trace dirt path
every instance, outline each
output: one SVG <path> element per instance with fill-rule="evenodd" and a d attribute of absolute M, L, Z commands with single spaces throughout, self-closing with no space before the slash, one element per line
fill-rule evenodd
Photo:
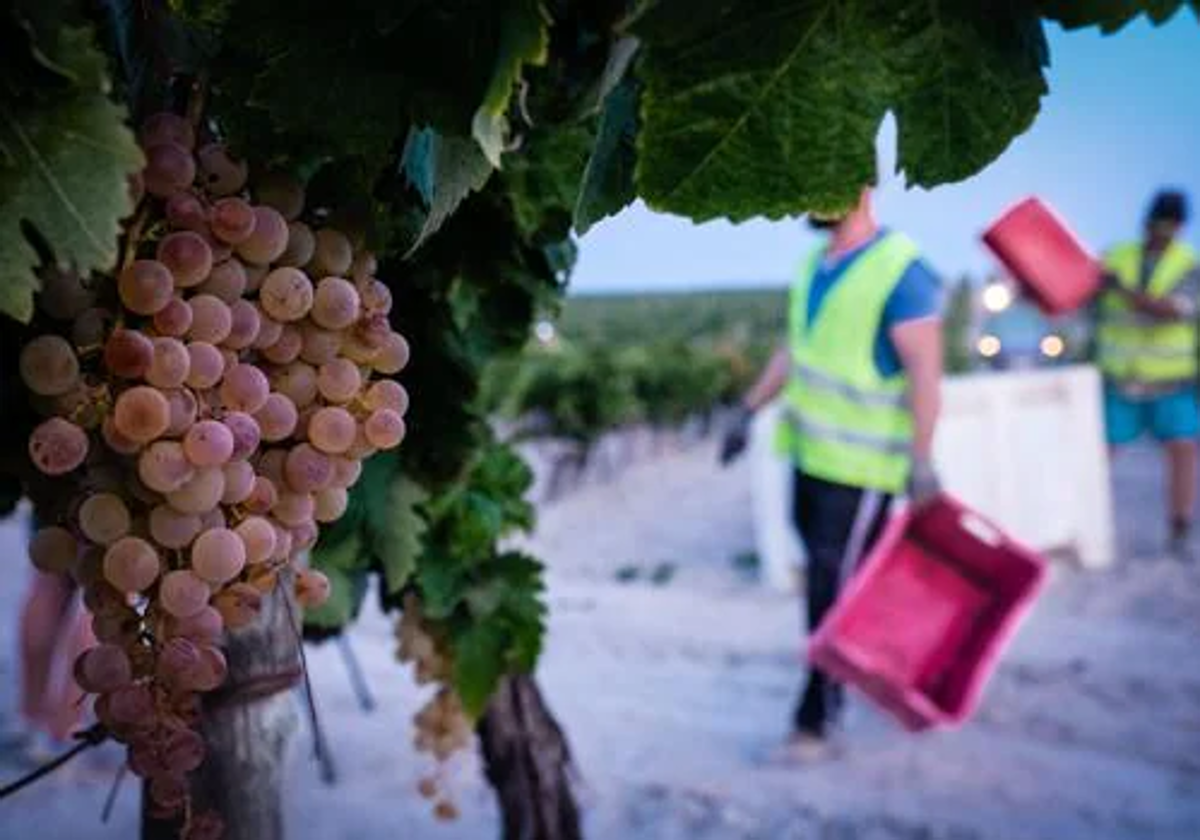
<path fill-rule="evenodd" d="M 860 703 L 851 710 L 845 758 L 801 769 L 772 767 L 761 758 L 781 735 L 802 674 L 798 659 L 800 614 L 795 599 L 763 592 L 734 561 L 751 546 L 747 477 L 742 466 L 724 474 L 713 468 L 712 452 L 702 447 L 644 464 L 606 485 L 584 489 L 545 511 L 533 546 L 551 563 L 552 629 L 541 675 L 552 704 L 572 739 L 583 775 L 589 837 L 599 840 L 835 838 L 845 840 L 1196 840 L 1200 830 L 1200 568 L 1129 556 L 1114 572 L 1084 576 L 1062 568 L 1005 659 L 976 720 L 959 732 L 907 737 Z M 389 625 L 373 613 L 353 631 L 353 639 L 381 708 L 370 716 L 358 711 L 337 652 L 330 645 L 312 651 L 313 676 L 342 777 L 336 788 L 323 787 L 309 758 L 307 732 L 297 738 L 290 792 L 294 838 L 362 840 L 476 840 L 495 836 L 494 808 L 470 758 L 456 769 L 465 817 L 449 828 L 433 824 L 412 789 L 422 768 L 409 751 L 408 718 L 421 696 L 391 661 Z M 110 826 L 96 822 L 108 779 L 83 767 L 0 805 L 0 837 L 49 839 L 132 837 L 137 798 L 126 789 Z M 1135 453 L 1118 467 L 1122 541 L 1128 553 L 1153 552 L 1157 474 L 1145 453 Z M 16 591 L 1 591 L 3 708 L 9 710 Z M 2 526 L 0 554 L 22 569 L 19 530 Z M 0 781 L 15 770 L 0 760 Z"/>

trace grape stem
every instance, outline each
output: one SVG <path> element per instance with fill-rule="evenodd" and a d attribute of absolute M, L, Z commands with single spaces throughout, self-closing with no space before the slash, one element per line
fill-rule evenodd
<path fill-rule="evenodd" d="M 0 800 L 7 798 L 59 769 L 81 753 L 104 742 L 110 736 L 104 725 L 96 724 L 88 729 L 78 732 L 74 736 L 79 742 L 68 750 L 22 777 L 0 789 Z"/>

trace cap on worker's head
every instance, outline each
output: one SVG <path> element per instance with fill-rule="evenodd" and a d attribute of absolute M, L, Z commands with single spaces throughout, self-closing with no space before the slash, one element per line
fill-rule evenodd
<path fill-rule="evenodd" d="M 1183 224 L 1187 222 L 1189 209 L 1187 196 L 1180 190 L 1163 190 L 1156 194 L 1151 203 L 1147 215 L 1147 221 L 1168 221 Z"/>

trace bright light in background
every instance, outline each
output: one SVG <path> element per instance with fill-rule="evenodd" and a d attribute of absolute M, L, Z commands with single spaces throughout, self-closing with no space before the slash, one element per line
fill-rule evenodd
<path fill-rule="evenodd" d="M 992 358 L 998 355 L 1002 348 L 1001 342 L 999 338 L 993 335 L 984 335 L 977 341 L 977 348 L 979 353 L 986 358 Z"/>
<path fill-rule="evenodd" d="M 1041 339 L 1040 346 L 1042 354 L 1049 358 L 1057 358 L 1061 356 L 1065 349 L 1065 344 L 1062 338 L 1057 335 L 1047 335 Z"/>
<path fill-rule="evenodd" d="M 553 324 L 548 321 L 543 320 L 538 322 L 535 327 L 535 336 L 538 342 L 544 346 L 552 344 L 555 340 L 556 336 L 556 330 Z"/>
<path fill-rule="evenodd" d="M 996 313 L 1006 310 L 1013 303 L 1013 294 L 1011 290 L 1006 284 L 997 282 L 987 285 L 983 291 L 982 296 L 983 305 L 989 312 Z"/>

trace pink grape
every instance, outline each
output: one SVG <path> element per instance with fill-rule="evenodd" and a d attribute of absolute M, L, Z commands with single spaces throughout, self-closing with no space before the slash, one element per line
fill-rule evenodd
<path fill-rule="evenodd" d="M 31 539 L 28 546 L 28 554 L 34 566 L 42 572 L 58 574 L 69 572 L 75 563 L 79 548 L 79 544 L 74 535 L 66 529 L 58 526 L 52 526 L 38 530 Z"/>
<path fill-rule="evenodd" d="M 278 521 L 285 525 L 293 527 L 307 521 L 312 520 L 315 510 L 315 502 L 311 494 L 294 492 L 282 493 L 272 509 L 272 513 Z"/>
<path fill-rule="evenodd" d="M 270 390 L 270 384 L 265 374 L 258 368 L 248 364 L 236 364 L 226 372 L 220 387 L 220 396 L 227 408 L 252 414 L 260 409 L 265 403 Z"/>
<path fill-rule="evenodd" d="M 78 514 L 80 529 L 88 540 L 99 545 L 107 545 L 126 535 L 130 531 L 131 521 L 129 510 L 120 497 L 112 493 L 96 493 L 87 497 L 81 505 Z"/>
<path fill-rule="evenodd" d="M 280 448 L 274 448 L 262 452 L 257 460 L 256 469 L 258 474 L 268 479 L 278 487 L 283 485 L 283 472 L 288 450 Z"/>
<path fill-rule="evenodd" d="M 224 145 L 217 143 L 211 143 L 199 149 L 196 156 L 198 164 L 197 183 L 213 196 L 229 196 L 242 190 L 248 178 L 248 169 L 244 161 L 235 160 Z"/>
<path fill-rule="evenodd" d="M 310 228 L 302 222 L 292 221 L 288 223 L 288 243 L 284 251 L 275 262 L 281 266 L 301 268 L 311 260 L 315 250 L 316 240 Z"/>
<path fill-rule="evenodd" d="M 213 249 L 202 235 L 192 231 L 176 231 L 165 236 L 158 244 L 156 254 L 159 261 L 168 269 L 174 280 L 174 286 L 181 288 L 190 288 L 203 282 L 211 272 L 214 260 Z"/>
<path fill-rule="evenodd" d="M 220 614 L 210 606 L 205 606 L 193 615 L 186 618 L 176 618 L 171 626 L 171 630 L 174 635 L 188 638 L 194 641 L 212 644 L 220 640 L 224 630 L 223 621 Z"/>
<path fill-rule="evenodd" d="M 108 701 L 107 705 L 108 713 L 112 721 L 123 726 L 134 727 L 146 726 L 155 717 L 155 708 L 153 694 L 147 686 L 140 684 L 125 684 L 107 694 Z"/>
<path fill-rule="evenodd" d="M 65 475 L 81 465 L 89 452 L 88 435 L 77 425 L 61 418 L 54 417 L 44 421 L 34 429 L 29 438 L 28 451 L 31 461 L 43 473 L 53 476 Z"/>
<path fill-rule="evenodd" d="M 363 313 L 369 316 L 387 315 L 392 309 L 392 294 L 387 285 L 377 280 L 369 279 L 359 285 L 358 289 Z"/>
<path fill-rule="evenodd" d="M 300 444 L 288 452 L 284 467 L 285 479 L 290 488 L 301 493 L 310 493 L 329 485 L 333 474 L 333 468 L 328 456 L 310 444 Z"/>
<path fill-rule="evenodd" d="M 401 384 L 394 380 L 384 379 L 375 382 L 369 387 L 364 395 L 364 405 L 371 410 L 382 408 L 389 408 L 402 416 L 408 411 L 409 399 L 407 392 Z"/>
<path fill-rule="evenodd" d="M 245 460 L 233 460 L 225 464 L 222 468 L 224 475 L 224 490 L 221 501 L 226 505 L 238 504 L 246 500 L 250 495 L 254 486 L 255 474 L 252 466 Z"/>
<path fill-rule="evenodd" d="M 226 197 L 215 202 L 210 213 L 210 223 L 213 236 L 231 245 L 237 245 L 248 239 L 254 232 L 257 220 L 253 209 L 249 203 L 238 197 Z"/>
<path fill-rule="evenodd" d="M 172 272 L 165 263 L 155 260 L 141 259 L 133 262 L 120 273 L 118 280 L 118 294 L 123 306 L 130 311 L 140 315 L 152 315 L 163 309 L 173 298 L 175 280 Z"/>
<path fill-rule="evenodd" d="M 248 348 L 254 343 L 260 328 L 260 318 L 257 308 L 247 300 L 238 300 L 230 305 L 231 325 L 230 333 L 224 341 L 224 347 L 234 350 L 242 350 Z"/>
<path fill-rule="evenodd" d="M 261 304 L 254 304 L 259 318 L 259 331 L 251 345 L 255 349 L 262 350 L 275 344 L 280 338 L 283 332 L 284 325 L 269 317 L 261 307 Z"/>
<path fill-rule="evenodd" d="M 133 678 L 132 664 L 122 647 L 110 644 L 100 644 L 81 653 L 74 663 L 74 674 L 75 680 L 83 690 L 92 693 L 108 693 L 128 684 Z"/>
<path fill-rule="evenodd" d="M 346 358 L 337 358 L 320 366 L 317 378 L 317 385 L 320 395 L 329 402 L 344 403 L 351 401 L 362 388 L 363 380 L 358 366 Z"/>
<path fill-rule="evenodd" d="M 198 467 L 216 467 L 224 464 L 231 458 L 234 448 L 233 434 L 224 423 L 214 420 L 201 420 L 191 427 L 183 439 L 183 450 L 189 461 Z"/>
<path fill-rule="evenodd" d="M 295 590 L 297 600 L 303 608 L 317 608 L 327 601 L 331 593 L 331 585 L 328 577 L 318 570 L 310 569 L 303 569 L 296 575 Z"/>
<path fill-rule="evenodd" d="M 289 220 L 297 219 L 303 211 L 305 199 L 305 191 L 303 186 L 291 176 L 276 172 L 267 172 L 258 177 L 254 189 L 256 199 L 262 204 L 272 207 Z"/>
<path fill-rule="evenodd" d="M 183 385 L 188 376 L 190 368 L 190 357 L 186 346 L 176 338 L 166 337 L 156 337 L 152 342 L 154 350 L 151 365 L 145 376 L 148 383 L 159 389 L 175 389 Z"/>
<path fill-rule="evenodd" d="M 314 520 L 305 520 L 291 528 L 292 542 L 293 550 L 302 551 L 311 548 L 316 542 L 319 536 L 319 529 Z"/>
<path fill-rule="evenodd" d="M 77 316 L 72 326 L 72 333 L 71 337 L 74 344 L 82 350 L 92 348 L 103 345 L 113 318 L 112 313 L 102 308 L 95 307 L 86 309 Z"/>
<path fill-rule="evenodd" d="M 244 545 L 246 563 L 251 564 L 257 564 L 265 562 L 270 559 L 276 548 L 276 538 L 274 528 L 268 520 L 259 516 L 249 516 L 236 526 L 234 530 Z"/>
<path fill-rule="evenodd" d="M 160 571 L 160 560 L 157 553 L 151 544 L 138 537 L 126 536 L 113 543 L 105 553 L 103 561 L 104 578 L 119 591 L 127 593 L 142 592 L 156 580 Z"/>
<path fill-rule="evenodd" d="M 149 115 L 143 122 L 138 133 L 139 143 L 145 148 L 149 148 L 159 143 L 167 142 L 176 144 L 186 149 L 192 149 L 195 144 L 195 133 L 191 124 L 186 118 L 170 112 L 164 111 Z"/>
<path fill-rule="evenodd" d="M 148 370 L 153 360 L 153 344 L 149 338 L 139 332 L 122 328 L 118 328 L 112 332 L 105 345 L 104 354 L 104 364 L 108 371 L 115 376 L 128 379 L 137 379 L 143 377 Z"/>
<path fill-rule="evenodd" d="M 189 357 L 189 370 L 186 383 L 189 387 L 199 390 L 207 390 L 217 386 L 224 374 L 225 360 L 220 351 L 217 347 L 207 342 L 193 341 L 186 346 Z"/>
<path fill-rule="evenodd" d="M 263 600 L 262 593 L 255 587 L 247 583 L 234 583 L 217 594 L 214 598 L 214 605 L 220 613 L 225 624 L 232 629 L 244 627 L 253 622 L 261 613 Z"/>
<path fill-rule="evenodd" d="M 295 268 L 281 267 L 270 272 L 264 279 L 259 292 L 261 305 L 271 317 L 282 322 L 290 322 L 297 321 L 307 315 L 312 306 L 314 298 L 313 286 L 307 275 Z"/>
<path fill-rule="evenodd" d="M 197 471 L 188 460 L 182 445 L 172 440 L 155 440 L 138 457 L 138 477 L 144 485 L 157 493 L 172 493 L 192 480 Z"/>
<path fill-rule="evenodd" d="M 211 593 L 209 585 L 188 570 L 179 570 L 166 573 L 159 584 L 158 599 L 164 611 L 178 619 L 186 619 L 195 616 L 208 605 Z"/>
<path fill-rule="evenodd" d="M 317 522 L 326 523 L 334 522 L 344 514 L 348 505 L 348 495 L 347 490 L 339 487 L 329 487 L 317 492 L 314 497 L 315 503 L 314 517 Z"/>
<path fill-rule="evenodd" d="M 240 537 L 233 531 L 226 528 L 217 528 L 202 532 L 193 543 L 191 550 L 191 567 L 194 573 L 202 579 L 210 583 L 220 585 L 231 580 L 241 573 L 246 561 L 245 547 Z"/>
<path fill-rule="evenodd" d="M 189 192 L 178 192 L 171 196 L 165 204 L 165 215 L 169 223 L 173 228 L 203 233 L 208 231 L 208 215 L 202 202 L 193 194 Z"/>
<path fill-rule="evenodd" d="M 380 354 L 373 363 L 375 370 L 386 375 L 393 375 L 399 373 L 407 365 L 410 354 L 409 345 L 402 335 L 392 331 L 382 346 Z"/>
<path fill-rule="evenodd" d="M 340 407 L 323 407 L 315 412 L 308 425 L 307 435 L 313 446 L 327 454 L 341 454 L 347 451 L 354 442 L 357 431 L 357 424 L 352 414 Z"/>
<path fill-rule="evenodd" d="M 375 276 L 378 269 L 378 265 L 376 257 L 371 252 L 363 251 L 356 253 L 350 269 L 350 275 L 355 281 L 360 283 L 365 282 Z"/>
<path fill-rule="evenodd" d="M 244 502 L 245 509 L 251 513 L 262 514 L 268 513 L 275 505 L 278 500 L 278 494 L 274 482 L 264 476 L 256 476 L 249 496 Z"/>
<path fill-rule="evenodd" d="M 167 494 L 167 502 L 177 510 L 184 513 L 204 514 L 217 506 L 224 492 L 224 475 L 219 468 L 207 467 L 197 471 L 194 477 L 178 489 Z"/>
<path fill-rule="evenodd" d="M 296 362 L 272 372 L 270 383 L 274 390 L 288 397 L 300 409 L 306 407 L 316 399 L 319 390 L 317 373 L 312 366 L 302 362 Z"/>
<path fill-rule="evenodd" d="M 129 455 L 136 454 L 141 448 L 141 444 L 126 437 L 118 431 L 112 417 L 110 416 L 105 418 L 101 426 L 101 435 L 109 449 L 121 455 Z"/>
<path fill-rule="evenodd" d="M 189 389 L 170 389 L 163 393 L 168 401 L 169 413 L 169 423 L 166 435 L 170 437 L 181 437 L 195 421 L 198 411 L 198 404 L 195 396 Z"/>
<path fill-rule="evenodd" d="M 176 193 L 186 190 L 191 184 L 195 176 L 196 166 L 189 149 L 174 142 L 159 142 L 145 149 L 146 164 L 142 174 L 146 191 L 158 198 L 168 198 Z"/>
<path fill-rule="evenodd" d="M 196 288 L 198 293 L 211 295 L 230 305 L 241 298 L 246 290 L 248 282 L 246 271 L 241 262 L 236 259 L 227 259 L 215 265 L 205 281 Z"/>
<path fill-rule="evenodd" d="M 248 263 L 265 266 L 275 262 L 286 250 L 288 242 L 288 228 L 286 220 L 273 208 L 259 205 L 254 207 L 255 225 L 252 234 L 245 240 L 235 246 L 238 254 Z"/>
<path fill-rule="evenodd" d="M 258 292 L 261 287 L 262 282 L 270 270 L 269 266 L 249 264 L 244 265 L 247 278 L 247 292 L 254 293 Z"/>
<path fill-rule="evenodd" d="M 323 279 L 317 284 L 311 314 L 312 319 L 323 328 L 330 330 L 339 330 L 346 329 L 358 320 L 360 309 L 360 297 L 353 284 L 343 278 L 330 276 Z"/>
<path fill-rule="evenodd" d="M 278 365 L 285 365 L 298 359 L 303 348 L 303 337 L 300 329 L 290 324 L 283 324 L 280 328 L 280 334 L 275 342 L 262 349 L 262 355 L 269 361 Z"/>
<path fill-rule="evenodd" d="M 309 364 L 320 365 L 331 361 L 337 358 L 343 339 L 341 333 L 323 329 L 306 320 L 301 325 L 302 344 L 301 359 Z"/>
<path fill-rule="evenodd" d="M 316 245 L 313 256 L 306 268 L 313 276 L 341 276 L 348 272 L 354 259 L 351 243 L 344 233 L 332 228 L 323 228 L 316 232 Z"/>
<path fill-rule="evenodd" d="M 225 682 L 228 674 L 228 665 L 224 654 L 218 649 L 210 645 L 200 645 L 202 667 L 197 671 L 195 689 L 202 692 L 215 690 Z M 234 584 L 233 587 L 240 587 L 244 584 Z"/>
<path fill-rule="evenodd" d="M 56 335 L 42 335 L 32 340 L 22 348 L 18 362 L 21 378 L 33 393 L 44 396 L 55 396 L 65 394 L 77 385 L 79 378 L 79 362 L 74 350 L 66 340 Z"/>
<path fill-rule="evenodd" d="M 195 514 L 183 513 L 166 504 L 161 504 L 154 507 L 150 512 L 148 520 L 148 528 L 151 538 L 164 547 L 171 549 L 180 549 L 188 546 L 201 530 L 201 519 Z"/>
<path fill-rule="evenodd" d="M 403 418 L 399 413 L 387 408 L 382 408 L 372 412 L 363 425 L 364 434 L 371 446 L 381 449 L 390 449 L 399 445 L 404 438 L 406 430 Z"/>
<path fill-rule="evenodd" d="M 205 294 L 199 294 L 189 300 L 193 311 L 193 321 L 188 333 L 189 340 L 201 341 L 215 345 L 220 344 L 228 337 L 232 328 L 232 318 L 229 307 L 225 302 L 214 296 Z"/>
<path fill-rule="evenodd" d="M 202 532 L 213 529 L 225 528 L 228 524 L 224 513 L 219 506 L 200 514 Z M 222 468 L 222 477 L 224 477 L 224 471 Z"/>
<path fill-rule="evenodd" d="M 362 468 L 362 461 L 342 456 L 330 458 L 334 468 L 331 487 L 347 489 L 354 485 L 361 474 Z"/>
<path fill-rule="evenodd" d="M 279 561 L 286 561 L 290 559 L 293 549 L 293 544 L 291 532 L 282 526 L 276 524 L 275 528 L 276 534 L 276 544 L 275 553 L 272 559 Z"/>
<path fill-rule="evenodd" d="M 135 386 L 121 393 L 115 403 L 113 417 L 116 430 L 130 440 L 142 444 L 148 443 L 164 434 L 170 424 L 170 405 L 162 392 L 148 386 Z"/>
<path fill-rule="evenodd" d="M 259 425 L 264 440 L 272 443 L 284 440 L 292 434 L 296 427 L 298 416 L 295 404 L 286 396 L 277 392 L 268 395 L 267 400 L 254 416 Z"/>
<path fill-rule="evenodd" d="M 244 459 L 249 457 L 257 450 L 261 440 L 261 431 L 257 423 L 251 415 L 238 411 L 228 412 L 224 417 L 223 421 L 233 435 L 234 445 L 231 459 Z"/>
<path fill-rule="evenodd" d="M 190 328 L 193 318 L 191 306 L 181 298 L 173 297 L 165 306 L 154 315 L 153 322 L 155 330 L 162 335 L 178 338 L 184 336 Z"/>

